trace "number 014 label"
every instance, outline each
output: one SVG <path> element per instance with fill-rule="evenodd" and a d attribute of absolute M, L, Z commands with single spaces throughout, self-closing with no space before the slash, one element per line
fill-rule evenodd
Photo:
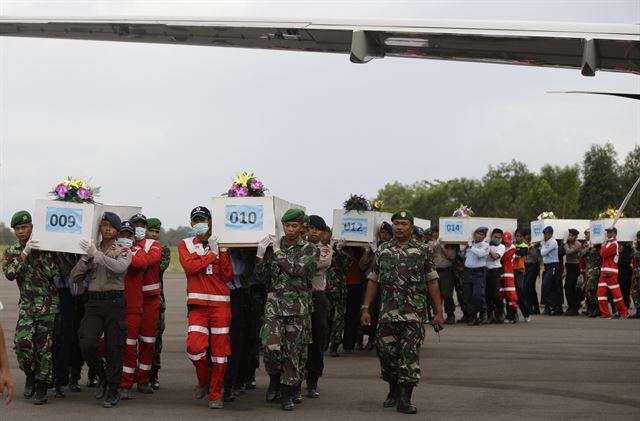
<path fill-rule="evenodd" d="M 46 214 L 45 231 L 49 232 L 75 234 L 82 234 L 83 213 L 83 209 L 69 208 L 47 207 L 46 210 Z"/>

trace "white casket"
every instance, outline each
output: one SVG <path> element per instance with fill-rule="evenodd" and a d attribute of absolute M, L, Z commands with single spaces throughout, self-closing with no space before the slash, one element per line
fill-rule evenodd
<path fill-rule="evenodd" d="M 368 211 L 347 211 L 343 209 L 335 209 L 333 215 L 333 239 L 338 240 L 345 240 L 347 245 L 362 246 L 372 242 L 376 244 L 380 227 L 384 221 L 392 224 L 391 219 L 393 214 L 388 212 Z M 430 221 L 418 218 L 414 218 L 414 224 L 424 229 L 430 228 Z"/>
<path fill-rule="evenodd" d="M 427 230 L 431 228 L 431 221 L 429 220 L 424 219 L 420 218 L 414 218 L 414 225 L 419 227 L 426 231 Z"/>
<path fill-rule="evenodd" d="M 267 197 L 216 197 L 212 199 L 212 223 L 213 235 L 218 236 L 220 245 L 224 247 L 255 247 L 259 241 L 268 235 L 284 236 L 284 232 L 281 220 L 282 215 L 289 209 L 297 209 L 306 210 L 303 206 L 297 205 L 276 197 L 271 196 Z"/>
<path fill-rule="evenodd" d="M 615 226 L 617 229 L 617 240 L 624 242 L 633 242 L 636 238 L 636 234 L 640 229 L 640 218 L 623 218 L 618 220 Z M 605 229 L 611 227 L 613 223 L 613 219 L 601 219 L 590 222 L 590 240 L 591 244 L 601 244 L 605 242 L 607 238 Z"/>
<path fill-rule="evenodd" d="M 62 201 L 38 200 L 35 204 L 33 216 L 33 228 L 32 238 L 39 241 L 41 250 L 84 254 L 79 245 L 80 240 L 92 241 L 97 244 L 100 240 L 99 231 L 100 220 L 105 211 L 111 211 L 117 214 L 124 220 L 141 211 L 139 207 L 76 203 Z"/>
<path fill-rule="evenodd" d="M 517 228 L 517 219 L 507 218 L 496 218 L 474 217 L 461 218 L 459 217 L 441 217 L 439 220 L 439 238 L 442 243 L 454 243 L 465 244 L 472 240 L 474 231 L 479 227 L 484 226 L 490 229 L 486 237 L 490 237 L 492 229 L 498 228 L 506 232 L 514 233 Z"/>
<path fill-rule="evenodd" d="M 589 227 L 590 221 L 581 219 L 544 219 L 530 222 L 531 232 L 531 242 L 536 243 L 541 242 L 543 238 L 543 229 L 548 226 L 551 226 L 554 230 L 554 238 L 558 240 L 566 240 L 568 237 L 568 230 L 573 228 L 579 231 L 578 240 L 585 240 L 584 231 Z"/>

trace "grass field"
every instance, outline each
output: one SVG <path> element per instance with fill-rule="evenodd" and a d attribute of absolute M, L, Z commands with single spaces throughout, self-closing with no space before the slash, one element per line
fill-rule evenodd
<path fill-rule="evenodd" d="M 166 272 L 169 273 L 183 273 L 183 270 L 180 264 L 179 260 L 177 247 L 170 247 L 171 253 L 171 260 L 170 265 Z M 9 247 L 8 245 L 0 245 L 0 257 L 4 254 L 5 249 Z"/>

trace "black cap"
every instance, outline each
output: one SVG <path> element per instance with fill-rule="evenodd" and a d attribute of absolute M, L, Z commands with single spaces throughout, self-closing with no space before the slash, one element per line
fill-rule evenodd
<path fill-rule="evenodd" d="M 108 221 L 116 230 L 120 231 L 122 227 L 120 217 L 116 214 L 112 212 L 104 212 L 102 219 Z"/>
<path fill-rule="evenodd" d="M 140 222 L 144 222 L 146 226 L 147 222 L 147 220 L 146 216 L 141 213 L 137 213 L 130 218 L 130 221 L 135 224 L 135 223 Z"/>
<path fill-rule="evenodd" d="M 553 234 L 554 232 L 554 231 L 553 227 L 549 226 L 548 226 L 544 228 L 542 232 L 545 233 L 549 233 Z"/>
<path fill-rule="evenodd" d="M 424 229 L 418 226 L 414 226 L 414 234 L 421 237 L 425 235 Z"/>
<path fill-rule="evenodd" d="M 616 233 L 617 235 L 617 228 L 615 227 L 612 227 L 605 229 L 605 231 L 610 232 Z"/>
<path fill-rule="evenodd" d="M 309 218 L 309 226 L 317 228 L 317 229 L 322 231 L 326 230 L 326 223 L 323 218 L 317 215 L 310 215 Z"/>
<path fill-rule="evenodd" d="M 572 228 L 568 230 L 569 234 L 574 236 L 578 236 L 579 235 L 579 231 L 576 229 Z"/>
<path fill-rule="evenodd" d="M 211 213 L 209 209 L 203 206 L 197 206 L 191 211 L 190 215 L 190 219 L 192 220 L 197 217 L 202 217 L 206 218 L 211 219 Z"/>
<path fill-rule="evenodd" d="M 439 224 L 432 224 L 430 228 L 431 232 L 439 232 Z"/>
<path fill-rule="evenodd" d="M 393 235 L 393 232 L 391 224 L 390 224 L 386 221 L 384 221 L 381 226 L 379 230 L 386 231 L 389 235 Z"/>
<path fill-rule="evenodd" d="M 125 231 L 132 233 L 130 234 L 135 234 L 135 227 L 131 221 L 123 221 L 121 225 L 121 227 L 120 232 Z"/>
<path fill-rule="evenodd" d="M 530 235 L 531 233 L 531 229 L 529 228 L 524 228 L 522 231 L 522 235 L 525 236 Z"/>

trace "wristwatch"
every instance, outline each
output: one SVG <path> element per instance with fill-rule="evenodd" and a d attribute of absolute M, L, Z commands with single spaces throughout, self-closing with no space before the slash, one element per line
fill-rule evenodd
<path fill-rule="evenodd" d="M 361 311 L 369 308 L 369 305 L 362 305 L 360 309 Z"/>

